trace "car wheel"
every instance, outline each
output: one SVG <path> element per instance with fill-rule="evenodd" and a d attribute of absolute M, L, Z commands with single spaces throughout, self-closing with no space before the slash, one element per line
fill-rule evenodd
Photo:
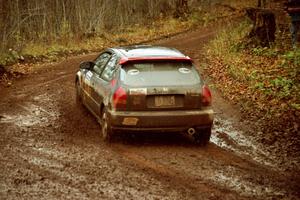
<path fill-rule="evenodd" d="M 206 146 L 209 142 L 211 135 L 211 128 L 207 128 L 209 129 L 203 129 L 196 132 L 198 133 L 195 133 L 194 138 L 195 143 L 201 146 Z"/>
<path fill-rule="evenodd" d="M 82 103 L 81 90 L 80 86 L 79 81 L 76 81 L 76 102 L 77 104 L 81 104 Z"/>
<path fill-rule="evenodd" d="M 110 123 L 107 117 L 107 112 L 104 110 L 102 114 L 101 123 L 101 125 L 102 137 L 105 142 L 111 142 L 112 140 L 113 131 L 111 129 Z"/>

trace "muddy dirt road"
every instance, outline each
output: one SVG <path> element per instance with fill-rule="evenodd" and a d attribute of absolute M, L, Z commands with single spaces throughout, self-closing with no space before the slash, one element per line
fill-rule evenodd
<path fill-rule="evenodd" d="M 100 126 L 93 117 L 84 109 L 75 105 L 74 75 L 81 61 L 94 58 L 96 54 L 68 58 L 64 61 L 57 64 L 49 65 L 37 73 L 31 74 L 17 81 L 10 88 L 0 87 L 0 199 L 231 199 L 300 199 L 299 158 L 291 158 L 283 153 L 279 154 L 258 143 L 254 136 L 248 133 L 251 128 L 251 122 L 241 118 L 237 110 L 221 98 L 217 91 L 214 91 L 214 109 L 217 114 L 211 140 L 207 147 L 199 147 L 194 145 L 184 136 L 177 134 L 159 134 L 127 136 L 119 135 L 116 142 L 110 145 L 105 144 L 100 138 Z M 201 47 L 213 34 L 209 30 L 201 29 L 196 31 L 179 35 L 175 37 L 156 42 L 156 44 L 176 47 L 192 57 L 197 61 L 201 59 Z"/>

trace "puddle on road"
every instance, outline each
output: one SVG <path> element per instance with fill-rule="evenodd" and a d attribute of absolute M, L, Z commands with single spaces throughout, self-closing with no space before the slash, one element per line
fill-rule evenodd
<path fill-rule="evenodd" d="M 32 99 L 37 103 L 33 103 L 25 102 L 21 104 L 17 104 L 16 110 L 17 109 L 18 110 L 18 114 L 6 114 L 8 113 L 1 114 L 0 123 L 12 123 L 19 127 L 28 127 L 36 125 L 39 125 L 44 126 L 57 119 L 58 117 L 58 112 L 57 110 L 53 110 L 53 108 L 57 108 L 56 107 L 51 99 L 47 94 L 43 94 L 35 97 Z M 51 110 L 38 105 L 36 104 L 40 104 L 45 105 L 52 108 Z"/>
<path fill-rule="evenodd" d="M 49 159 L 38 157 L 34 157 L 30 156 L 28 157 L 27 158 L 28 162 L 41 167 L 45 167 L 46 166 L 48 168 L 57 168 L 59 169 L 64 167 L 61 163 L 57 162 L 54 162 L 53 159 Z"/>
<path fill-rule="evenodd" d="M 207 178 L 208 179 L 212 181 L 222 185 L 235 191 L 248 196 L 263 196 L 267 195 L 272 196 L 284 196 L 285 192 L 274 188 L 270 186 L 269 187 L 265 185 L 259 185 L 248 181 L 238 175 L 240 173 L 234 168 L 229 166 L 227 169 L 214 171 L 212 175 Z"/>
<path fill-rule="evenodd" d="M 214 126 L 213 132 L 210 141 L 215 144 L 222 148 L 230 150 L 240 155 L 246 155 L 250 157 L 255 161 L 264 165 L 270 166 L 271 167 L 278 166 L 279 162 L 276 157 L 272 157 L 267 150 L 263 149 L 262 145 L 257 144 L 254 139 L 249 136 L 248 137 L 241 131 L 236 130 L 233 125 L 234 124 L 230 120 L 226 120 L 219 118 L 221 117 L 216 116 L 215 121 L 216 122 Z"/>

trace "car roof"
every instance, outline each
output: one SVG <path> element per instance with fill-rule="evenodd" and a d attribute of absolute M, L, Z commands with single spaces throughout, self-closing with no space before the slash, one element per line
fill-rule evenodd
<path fill-rule="evenodd" d="M 192 62 L 192 60 L 187 56 L 186 56 L 179 51 L 173 48 L 163 47 L 159 46 L 143 45 L 138 45 L 134 46 L 128 46 L 122 47 L 112 48 L 113 51 L 118 52 L 121 56 L 120 62 L 118 63 L 122 65 L 126 63 L 131 62 L 150 61 L 148 60 L 155 61 L 175 61 L 188 62 Z"/>
<path fill-rule="evenodd" d="M 113 48 L 118 51 L 122 54 L 122 57 L 130 58 L 147 57 L 184 57 L 186 56 L 179 51 L 177 49 L 159 46 L 143 45 L 137 45 L 133 46 L 129 46 Z"/>

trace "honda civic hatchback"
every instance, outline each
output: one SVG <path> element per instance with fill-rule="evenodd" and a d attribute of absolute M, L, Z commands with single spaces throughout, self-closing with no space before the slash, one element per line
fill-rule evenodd
<path fill-rule="evenodd" d="M 110 48 L 101 53 L 95 60 L 81 63 L 75 79 L 77 102 L 82 103 L 97 119 L 101 126 L 102 137 L 106 141 L 110 141 L 116 132 L 126 133 L 131 132 L 139 132 L 145 134 L 149 132 L 156 132 L 160 133 L 169 132 L 184 132 L 191 136 L 195 142 L 203 145 L 208 143 L 211 135 L 211 131 L 213 123 L 213 111 L 211 107 L 211 103 L 212 99 L 210 91 L 203 81 L 190 58 L 186 56 L 176 49 L 163 47 L 143 45 L 134 46 Z"/>

